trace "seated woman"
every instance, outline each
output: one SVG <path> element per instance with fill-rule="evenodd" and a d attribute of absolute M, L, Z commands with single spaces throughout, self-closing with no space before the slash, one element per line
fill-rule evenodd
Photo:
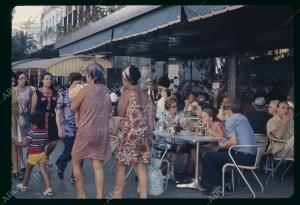
<path fill-rule="evenodd" d="M 195 110 L 200 110 L 201 112 L 201 107 L 199 106 L 197 102 L 194 94 L 192 93 L 191 93 L 187 95 L 187 99 L 185 100 L 184 115 L 188 115 L 193 116 L 191 115 L 196 115 L 195 112 Z"/>
<path fill-rule="evenodd" d="M 224 129 L 223 125 L 220 121 L 215 115 L 214 111 L 208 108 L 203 110 L 201 115 L 203 123 L 206 125 L 206 132 L 209 132 L 205 135 L 209 136 L 216 137 L 224 137 Z M 199 168 L 200 176 L 202 171 L 201 160 L 207 152 L 212 151 L 217 151 L 219 147 L 218 148 L 218 143 L 214 142 L 211 142 L 211 143 L 200 145 L 199 152 Z M 192 159 L 195 165 L 196 157 L 196 151 L 195 147 L 191 149 L 191 153 Z"/>
<path fill-rule="evenodd" d="M 183 126 L 185 122 L 184 117 L 182 112 L 177 112 L 177 99 L 175 96 L 171 96 L 169 97 L 168 97 L 165 103 L 165 108 L 166 110 L 161 117 L 160 121 L 165 121 L 167 126 L 168 127 L 178 123 L 182 126 Z M 171 179 L 173 178 L 174 180 L 174 165 L 176 161 L 177 157 L 178 153 L 179 155 L 179 150 L 181 150 L 181 145 L 179 145 L 173 144 L 171 141 L 166 140 L 166 142 L 171 144 L 172 143 L 171 147 L 171 151 L 172 153 L 170 162 L 171 164 Z M 185 167 L 185 166 L 188 161 L 188 157 L 189 157 L 188 153 L 184 153 L 183 167 Z"/>

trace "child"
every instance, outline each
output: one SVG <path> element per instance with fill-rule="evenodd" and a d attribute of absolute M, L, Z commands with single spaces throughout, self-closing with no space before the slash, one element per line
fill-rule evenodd
<path fill-rule="evenodd" d="M 49 176 L 46 169 L 46 163 L 47 159 L 46 155 L 45 148 L 48 143 L 48 136 L 47 131 L 43 128 L 44 124 L 44 118 L 42 114 L 37 112 L 33 112 L 35 113 L 30 114 L 30 130 L 28 134 L 23 142 L 18 142 L 16 138 L 17 137 L 13 137 L 12 142 L 17 146 L 23 147 L 28 146 L 28 158 L 26 171 L 24 177 L 23 182 L 18 184 L 17 187 L 20 191 L 24 192 L 27 191 L 27 186 L 33 166 L 38 164 L 46 185 L 46 189 L 44 193 L 43 192 L 44 196 L 52 196 L 53 194 L 50 182 Z"/>

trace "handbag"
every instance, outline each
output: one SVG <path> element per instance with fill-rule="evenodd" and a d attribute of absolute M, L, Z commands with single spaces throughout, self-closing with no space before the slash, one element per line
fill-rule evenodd
<path fill-rule="evenodd" d="M 152 154 L 151 157 L 151 164 L 148 165 L 146 169 L 148 178 L 148 194 L 150 195 L 157 196 L 163 193 L 164 189 L 164 182 L 163 175 L 160 168 L 162 163 L 162 160 L 158 158 L 154 158 Z"/>
<path fill-rule="evenodd" d="M 18 118 L 17 118 L 16 122 L 17 120 L 17 133 L 18 137 L 17 135 L 17 140 L 18 142 L 22 142 L 22 133 L 20 128 L 20 124 Z"/>

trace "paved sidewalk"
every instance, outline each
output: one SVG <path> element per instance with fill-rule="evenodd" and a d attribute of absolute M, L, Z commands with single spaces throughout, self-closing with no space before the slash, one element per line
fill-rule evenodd
<path fill-rule="evenodd" d="M 60 180 L 57 176 L 57 169 L 55 165 L 55 161 L 61 153 L 63 149 L 63 143 L 59 142 L 50 160 L 54 165 L 49 171 L 51 182 L 53 188 L 54 194 L 53 198 L 76 198 L 75 186 L 70 182 L 71 170 L 71 164 L 69 164 L 66 170 L 64 180 Z M 260 194 L 260 188 L 253 177 L 249 174 L 247 178 L 253 186 L 258 198 L 284 198 L 291 197 L 294 191 L 294 182 L 292 174 L 286 176 L 283 182 L 277 177 L 270 180 L 270 184 L 265 187 L 264 194 Z M 16 198 L 33 198 L 31 199 L 45 198 L 42 193 L 45 189 L 43 179 L 36 166 L 33 170 L 28 186 L 28 192 L 17 192 L 15 195 Z M 151 198 L 208 198 L 208 197 L 195 190 L 189 189 L 182 189 L 176 188 L 176 184 L 169 180 L 168 189 L 163 194 L 157 197 L 148 196 Z M 86 160 L 84 166 L 84 175 L 85 187 L 88 198 L 94 198 L 95 194 L 95 188 L 93 172 L 92 171 L 90 161 Z M 113 191 L 115 180 L 115 168 L 111 174 L 110 169 L 113 161 L 108 161 L 104 167 L 105 174 L 104 197 L 109 199 Z M 225 193 L 225 198 L 250 198 L 253 196 L 245 184 L 242 180 L 240 184 L 236 182 L 236 190 L 234 191 Z M 134 173 L 133 171 L 126 185 L 124 194 L 124 198 L 138 198 L 137 187 L 137 183 L 134 179 Z M 259 177 L 264 183 L 267 175 L 259 173 Z M 13 179 L 13 183 L 15 186 L 18 181 L 14 180 Z"/>

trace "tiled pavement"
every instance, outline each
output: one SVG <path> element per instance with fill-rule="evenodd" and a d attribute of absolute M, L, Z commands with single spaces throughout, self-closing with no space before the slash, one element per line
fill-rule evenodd
<path fill-rule="evenodd" d="M 292 196 L 294 189 L 293 173 L 286 176 L 283 182 L 278 177 L 270 180 L 270 184 L 265 187 L 264 195 L 260 193 L 260 188 L 253 177 L 249 174 L 248 178 L 254 189 L 257 194 L 257 198 L 286 198 Z M 58 179 L 56 166 L 54 165 L 49 171 L 51 182 L 53 188 L 54 194 L 53 198 L 76 198 L 76 193 L 74 185 L 70 183 L 71 165 L 69 164 L 65 173 L 65 178 L 63 181 Z M 45 188 L 43 179 L 37 168 L 34 168 L 29 182 L 27 192 L 17 192 L 15 195 L 16 198 L 45 198 L 42 194 Z M 182 189 L 176 188 L 176 184 L 169 180 L 168 188 L 163 194 L 157 197 L 148 196 L 151 198 L 206 198 L 208 197 L 195 190 L 187 189 Z M 90 162 L 86 161 L 84 165 L 84 176 L 85 186 L 88 198 L 94 198 L 95 194 L 95 187 L 93 175 Z M 110 161 L 104 165 L 105 175 L 104 197 L 109 198 L 114 187 L 115 175 L 115 169 L 111 174 L 110 169 L 112 162 Z M 236 183 L 236 190 L 231 192 L 225 192 L 225 198 L 251 198 L 252 195 L 244 182 L 241 181 L 240 183 Z M 137 187 L 137 183 L 134 179 L 134 175 L 133 172 L 130 176 L 125 188 L 124 198 L 138 198 Z M 59 142 L 56 149 L 52 155 L 50 160 L 54 163 L 55 161 L 62 151 L 63 147 L 62 142 Z M 259 177 L 264 183 L 266 175 L 259 173 Z M 13 180 L 13 184 L 16 185 L 17 181 Z"/>

